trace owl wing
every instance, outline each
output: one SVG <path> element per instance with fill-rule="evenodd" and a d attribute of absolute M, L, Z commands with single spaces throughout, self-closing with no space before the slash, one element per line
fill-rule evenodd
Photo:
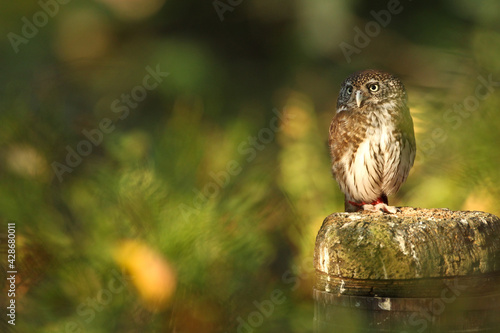
<path fill-rule="evenodd" d="M 403 165 L 406 160 L 408 166 L 406 171 L 405 180 L 410 168 L 413 166 L 416 153 L 416 144 L 414 132 L 414 127 L 412 118 L 408 107 L 404 105 L 402 112 L 401 111 L 402 116 L 399 121 L 398 128 L 400 128 L 403 144 L 402 150 L 407 152 L 401 156 Z"/>
<path fill-rule="evenodd" d="M 337 163 L 342 157 L 346 152 L 348 148 L 349 142 L 348 130 L 350 121 L 350 117 L 349 113 L 345 111 L 341 111 L 335 115 L 330 125 L 329 132 L 329 144 L 332 163 Z"/>
<path fill-rule="evenodd" d="M 414 134 L 413 123 L 409 110 L 407 106 L 403 106 L 398 114 L 401 115 L 397 118 L 395 128 L 393 133 L 394 139 L 394 143 L 387 154 L 388 160 L 385 161 L 384 176 L 385 181 L 383 187 L 383 192 L 389 195 L 395 193 L 406 180 L 410 170 L 413 165 L 416 153 L 416 146 Z"/>
<path fill-rule="evenodd" d="M 362 186 L 355 179 L 357 174 L 366 172 L 365 166 L 359 168 L 359 164 L 364 164 L 364 158 L 356 163 L 356 159 L 358 149 L 366 139 L 366 130 L 367 126 L 366 117 L 357 112 L 349 111 L 341 111 L 334 116 L 330 128 L 329 142 L 332 161 L 332 172 L 343 191 L 347 197 L 359 200 L 358 195 L 359 190 L 358 186 Z M 365 177 L 358 177 L 359 180 Z"/>
<path fill-rule="evenodd" d="M 408 142 L 413 152 L 413 158 L 411 163 L 413 166 L 413 163 L 416 151 L 416 146 L 413 121 L 408 107 L 405 107 L 405 110 L 403 120 L 401 123 L 401 127 L 403 128 L 403 133 L 405 133 L 405 138 Z"/>

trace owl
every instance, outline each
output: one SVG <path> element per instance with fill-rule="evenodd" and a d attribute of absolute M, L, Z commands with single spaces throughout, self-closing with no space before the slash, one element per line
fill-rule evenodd
<path fill-rule="evenodd" d="M 388 196 L 395 193 L 405 181 L 414 162 L 416 151 L 413 123 L 407 104 L 407 94 L 401 81 L 391 74 L 376 70 L 365 70 L 351 75 L 342 83 L 337 102 L 337 108 L 329 129 L 329 145 L 332 162 L 332 172 L 345 196 L 345 211 L 352 212 L 364 210 L 371 211 L 382 211 L 388 213 L 397 213 L 397 208 L 388 205 Z"/>

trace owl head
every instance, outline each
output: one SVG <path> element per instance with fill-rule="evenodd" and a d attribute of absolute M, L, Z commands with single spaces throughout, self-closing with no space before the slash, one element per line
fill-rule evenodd
<path fill-rule="evenodd" d="M 377 70 L 364 70 L 351 75 L 343 81 L 337 102 L 337 112 L 345 110 L 353 110 L 375 106 L 388 102 L 401 103 L 405 104 L 407 100 L 405 88 L 401 81 L 397 77 L 385 72 Z"/>

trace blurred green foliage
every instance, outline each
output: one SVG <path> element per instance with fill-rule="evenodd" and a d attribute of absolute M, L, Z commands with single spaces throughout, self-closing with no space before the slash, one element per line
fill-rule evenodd
<path fill-rule="evenodd" d="M 382 68 L 400 76 L 406 85 L 417 134 L 418 158 L 407 182 L 391 201 L 397 205 L 479 210 L 500 214 L 497 202 L 500 195 L 500 114 L 500 14 L 496 0 L 471 1 L 400 2 L 402 10 L 348 58 L 339 46 L 343 42 L 356 47 L 356 27 L 363 32 L 375 13 L 386 10 L 389 3 L 368 1 L 333 2 L 314 0 L 225 2 L 224 11 L 209 1 L 72 1 L 66 4 L 43 0 L 39 2 L 20 1 L 4 4 L 0 15 L 1 47 L 0 152 L 0 220 L 17 222 L 17 253 L 18 277 L 16 330 L 25 332 L 312 332 L 313 319 L 313 252 L 315 236 L 325 215 L 343 209 L 343 197 L 331 176 L 326 142 L 329 123 L 334 111 L 339 84 L 349 73 L 366 68 Z M 81 142 L 89 139 L 81 132 L 96 130 L 107 117 L 114 128 L 90 146 L 92 151 L 71 168 L 66 161 L 69 149 L 87 151 Z M 148 67 L 170 73 L 154 90 L 141 90 Z M 117 261 L 125 240 L 135 240 L 141 249 Z M 151 282 L 161 296 L 153 305 L 145 295 Z M 54 161 L 70 167 L 59 178 L 54 170 Z M 116 100 L 129 111 L 126 117 L 113 106 Z M 166 276 L 174 282 L 155 285 L 152 280 Z M 482 80 L 495 81 L 489 88 L 478 88 Z M 273 291 L 279 293 L 281 302 L 273 302 Z M 124 99 L 123 94 L 136 96 L 136 102 Z M 26 22 L 39 23 L 30 32 Z"/>

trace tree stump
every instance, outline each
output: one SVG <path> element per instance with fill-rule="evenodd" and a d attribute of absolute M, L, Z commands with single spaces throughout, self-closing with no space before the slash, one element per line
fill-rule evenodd
<path fill-rule="evenodd" d="M 316 278 L 314 293 L 315 303 L 315 332 L 485 332 L 500 332 L 500 219 L 494 215 L 475 211 L 451 211 L 447 209 L 421 209 L 405 207 L 398 214 L 356 213 L 335 213 L 326 218 L 317 236 L 314 259 Z"/>

